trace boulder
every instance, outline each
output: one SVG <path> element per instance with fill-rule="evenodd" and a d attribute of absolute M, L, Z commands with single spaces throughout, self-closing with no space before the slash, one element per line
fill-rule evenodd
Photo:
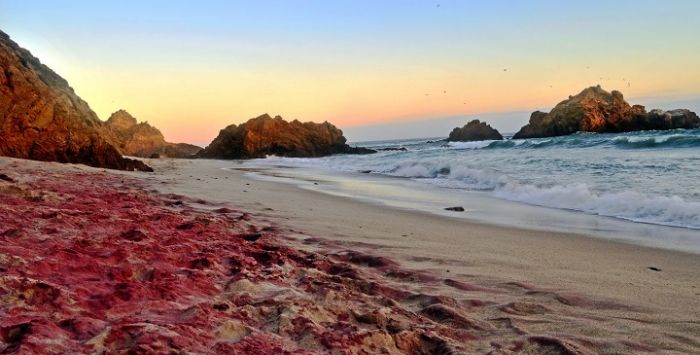
<path fill-rule="evenodd" d="M 297 120 L 289 122 L 278 116 L 273 118 L 265 114 L 239 125 L 231 125 L 222 130 L 210 145 L 196 155 L 201 158 L 228 159 L 240 159 L 263 158 L 269 155 L 292 157 L 317 157 L 335 154 L 365 154 L 377 152 L 366 148 L 351 147 L 346 144 L 346 140 L 341 130 L 328 122 L 320 123 L 307 122 L 303 123 Z"/>
<path fill-rule="evenodd" d="M 43 64 L 28 51 L 20 47 L 4 33 L 0 31 L 0 155 L 19 158 L 70 163 L 80 163 L 92 166 L 124 170 L 153 171 L 141 161 L 124 158 L 116 148 L 100 134 L 101 122 L 85 101 L 78 97 L 67 81 Z"/>
<path fill-rule="evenodd" d="M 471 141 L 494 140 L 503 140 L 502 136 L 498 131 L 487 124 L 478 120 L 473 120 L 460 128 L 458 127 L 453 129 L 448 138 L 447 141 Z"/>
<path fill-rule="evenodd" d="M 451 207 L 443 208 L 448 211 L 459 212 L 463 212 L 466 210 L 461 206 L 453 206 L 455 207 Z"/>
<path fill-rule="evenodd" d="M 119 110 L 111 115 L 102 128 L 102 133 L 110 139 L 122 154 L 131 156 L 144 157 L 150 157 L 156 155 L 160 157 L 164 156 L 174 158 L 189 158 L 199 152 L 202 148 L 194 145 L 183 143 L 172 143 L 166 142 L 162 133 L 156 128 L 152 126 L 147 122 L 143 122 L 139 123 L 131 114 L 124 110 Z"/>
<path fill-rule="evenodd" d="M 625 101 L 622 94 L 618 91 L 606 92 L 600 86 L 585 88 L 581 93 L 559 103 L 548 113 L 537 111 L 532 114 L 528 124 L 515 134 L 513 138 L 532 138 L 567 135 L 577 132 L 595 132 L 599 133 L 636 131 L 643 130 L 664 130 L 682 128 L 690 129 L 700 127 L 700 118 L 694 113 L 688 110 L 675 110 L 669 111 L 653 110 L 647 113 L 644 106 L 636 105 L 632 106 Z"/>

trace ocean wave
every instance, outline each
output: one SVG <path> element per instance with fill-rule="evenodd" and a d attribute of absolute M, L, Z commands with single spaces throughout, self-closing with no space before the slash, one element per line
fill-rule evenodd
<path fill-rule="evenodd" d="M 678 196 L 655 196 L 632 191 L 610 192 L 596 192 L 584 183 L 567 186 L 556 185 L 544 186 L 523 182 L 497 171 L 464 167 L 454 167 L 444 163 L 412 162 L 397 165 L 390 169 L 375 172 L 395 176 L 410 178 L 441 187 L 485 191 L 490 192 L 494 197 L 512 201 L 553 208 L 572 210 L 638 222 L 670 226 L 700 229 L 700 202 L 687 201 Z"/>
<path fill-rule="evenodd" d="M 461 142 L 447 142 L 446 146 L 453 149 L 465 149 L 463 150 L 472 149 L 481 149 L 485 148 L 494 143 L 499 141 L 488 140 L 483 141 L 479 141 Z"/>
<path fill-rule="evenodd" d="M 394 140 L 388 141 L 366 142 L 355 144 L 351 144 L 373 149 L 380 150 L 384 150 L 388 148 L 406 148 L 412 150 L 418 147 L 428 145 L 434 145 L 444 143 L 441 139 L 436 139 L 432 140 L 426 139 L 412 139 L 408 140 Z"/>
<path fill-rule="evenodd" d="M 528 142 L 524 140 L 509 140 L 490 140 L 484 141 L 462 142 L 449 142 L 445 145 L 449 148 L 457 150 L 468 150 L 483 149 L 506 148 L 511 148 L 522 145 Z"/>
<path fill-rule="evenodd" d="M 670 134 L 672 135 L 648 136 L 619 136 L 612 140 L 612 144 L 619 147 L 626 148 L 679 148 L 700 147 L 700 136 L 687 134 Z"/>
<path fill-rule="evenodd" d="M 507 176 L 491 171 L 480 169 L 475 169 L 463 167 L 451 169 L 448 178 L 456 180 L 474 190 L 494 190 L 508 181 Z"/>
<path fill-rule="evenodd" d="M 687 201 L 678 196 L 654 196 L 632 191 L 626 191 L 611 193 L 594 193 L 586 184 L 578 184 L 571 186 L 561 186 L 557 185 L 545 187 L 510 182 L 501 186 L 494 191 L 495 196 L 503 199 L 548 207 L 580 211 L 599 215 L 624 219 L 632 221 L 670 226 L 700 229 L 700 203 Z"/>
<path fill-rule="evenodd" d="M 396 176 L 412 178 L 435 178 L 440 172 L 446 170 L 436 169 L 431 167 L 416 163 L 412 163 L 408 164 L 400 164 L 383 172 Z M 445 168 L 446 169 L 449 173 L 449 168 Z"/>
<path fill-rule="evenodd" d="M 522 139 L 494 141 L 450 142 L 445 145 L 450 149 L 465 150 L 492 149 L 532 149 L 555 148 L 574 148 L 607 147 L 626 149 L 671 148 L 677 148 L 700 147 L 700 129 L 686 130 L 679 129 L 667 131 L 645 131 L 614 134 L 610 133 L 601 134 L 589 132 L 580 132 L 572 135 L 544 138 Z"/>
<path fill-rule="evenodd" d="M 670 156 L 666 150 L 649 150 L 640 155 L 627 149 L 643 149 L 647 147 L 681 147 L 700 146 L 700 130 L 675 130 L 667 131 L 614 134 L 581 133 L 568 136 L 534 139 L 452 143 L 439 142 L 413 147 L 409 151 L 369 155 L 337 155 L 321 158 L 287 158 L 271 157 L 262 161 L 265 165 L 300 166 L 349 172 L 367 172 L 411 179 L 445 188 L 481 191 L 496 198 L 555 208 L 572 210 L 647 223 L 700 229 L 700 195 L 696 176 L 700 176 L 699 157 L 694 149 L 682 149 Z M 583 149 L 547 151 L 547 147 L 578 147 Z M 403 145 L 394 141 L 393 145 Z"/>

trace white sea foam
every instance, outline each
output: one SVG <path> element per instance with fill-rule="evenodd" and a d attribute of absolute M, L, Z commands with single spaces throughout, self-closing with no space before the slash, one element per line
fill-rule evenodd
<path fill-rule="evenodd" d="M 482 149 L 486 147 L 487 147 L 493 143 L 499 141 L 490 140 L 487 140 L 483 141 L 461 142 L 448 142 L 447 145 L 448 146 L 455 149 Z"/>
<path fill-rule="evenodd" d="M 613 193 L 594 193 L 586 184 L 578 184 L 566 187 L 557 185 L 546 187 L 540 187 L 532 185 L 524 185 L 511 182 L 501 186 L 494 191 L 495 196 L 504 199 L 542 206 L 575 210 L 606 216 L 620 218 L 640 222 L 681 227 L 700 229 L 700 203 L 687 201 L 677 196 L 653 196 L 631 191 L 625 191 Z"/>
<path fill-rule="evenodd" d="M 420 179 L 419 181 L 445 187 L 492 191 L 493 197 L 540 206 L 581 211 L 589 213 L 647 223 L 700 229 L 700 202 L 687 201 L 678 196 L 655 196 L 632 191 L 610 192 L 594 192 L 586 184 L 538 186 L 533 184 L 522 183 L 508 176 L 491 171 L 461 167 L 451 168 L 447 166 L 434 165 L 430 167 L 414 163 L 396 170 L 391 175 Z M 444 175 L 439 173 L 448 169 L 449 173 Z"/>
<path fill-rule="evenodd" d="M 408 164 L 406 165 L 399 165 L 395 170 L 391 171 L 391 175 L 399 176 L 403 177 L 420 178 L 431 178 L 436 176 L 437 172 L 429 167 L 419 164 Z"/>

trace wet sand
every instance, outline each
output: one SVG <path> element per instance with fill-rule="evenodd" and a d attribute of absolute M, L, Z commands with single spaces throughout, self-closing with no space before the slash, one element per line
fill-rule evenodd
<path fill-rule="evenodd" d="M 373 205 L 303 189 L 293 185 L 252 179 L 243 171 L 223 170 L 236 163 L 205 160 L 152 160 L 147 162 L 157 170 L 152 174 L 115 172 L 68 165 L 1 159 L 0 173 L 26 168 L 20 179 L 31 181 L 31 168 L 57 178 L 76 171 L 94 174 L 102 188 L 119 190 L 129 186 L 115 177 L 123 176 L 143 186 L 133 192 L 153 194 L 141 207 L 146 211 L 152 203 L 164 204 L 164 214 L 179 200 L 186 206 L 186 214 L 167 215 L 174 220 L 163 228 L 175 228 L 198 216 L 214 222 L 212 228 L 230 218 L 251 218 L 235 228 L 238 237 L 258 233 L 265 228 L 275 233 L 262 234 L 261 246 L 236 252 L 261 252 L 260 247 L 284 248 L 271 263 L 267 256 L 247 266 L 251 272 L 242 278 L 221 277 L 225 287 L 213 286 L 208 296 L 197 294 L 196 306 L 226 303 L 231 309 L 200 313 L 181 304 L 178 314 L 140 319 L 145 322 L 164 322 L 168 324 L 190 315 L 204 326 L 230 337 L 221 349 L 253 349 L 268 342 L 283 350 L 321 353 L 345 348 L 348 352 L 424 353 L 451 352 L 508 354 L 513 353 L 692 353 L 700 351 L 700 256 L 625 244 L 580 236 L 485 225 L 457 219 Z M 186 261 L 196 276 L 208 276 L 205 265 L 223 266 L 214 250 L 210 261 L 193 264 L 189 254 Z M 231 316 L 238 306 L 256 310 L 253 317 Z M 223 339 L 198 332 L 202 340 L 218 344 Z M 222 218 L 214 211 L 229 208 L 234 215 Z M 320 262 L 299 262 L 313 254 Z M 52 229 L 40 230 L 43 242 Z M 128 321 L 118 334 L 130 333 Z M 7 316 L 3 316 L 3 330 L 8 328 Z M 236 319 L 230 323 L 222 323 L 226 317 Z M 279 259 L 286 267 L 275 267 Z M 94 340 L 105 345 L 105 337 Z"/>

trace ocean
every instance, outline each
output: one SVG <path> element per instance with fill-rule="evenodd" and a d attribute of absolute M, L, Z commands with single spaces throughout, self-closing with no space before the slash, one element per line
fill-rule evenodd
<path fill-rule="evenodd" d="M 314 169 L 305 178 L 321 175 L 336 183 L 326 186 L 327 192 L 410 208 L 421 205 L 435 211 L 452 204 L 462 205 L 467 209 L 465 216 L 488 222 L 530 226 L 559 230 L 589 232 L 602 230 L 610 238 L 610 228 L 622 231 L 611 235 L 625 240 L 627 234 L 644 234 L 650 244 L 677 249 L 700 249 L 700 129 L 691 130 L 649 131 L 612 134 L 580 133 L 567 136 L 533 139 L 506 139 L 502 141 L 448 142 L 433 138 L 364 142 L 355 145 L 376 149 L 406 149 L 402 150 L 383 150 L 373 155 L 338 155 L 321 158 L 290 158 L 270 157 L 248 163 L 253 166 L 264 167 Z M 647 225 L 642 227 L 616 222 L 610 219 Z M 301 169 L 287 175 L 304 178 Z M 593 219 L 583 216 L 598 216 L 606 219 Z M 655 229 L 649 226 L 674 227 Z M 543 219 L 539 214 L 550 216 Z"/>

